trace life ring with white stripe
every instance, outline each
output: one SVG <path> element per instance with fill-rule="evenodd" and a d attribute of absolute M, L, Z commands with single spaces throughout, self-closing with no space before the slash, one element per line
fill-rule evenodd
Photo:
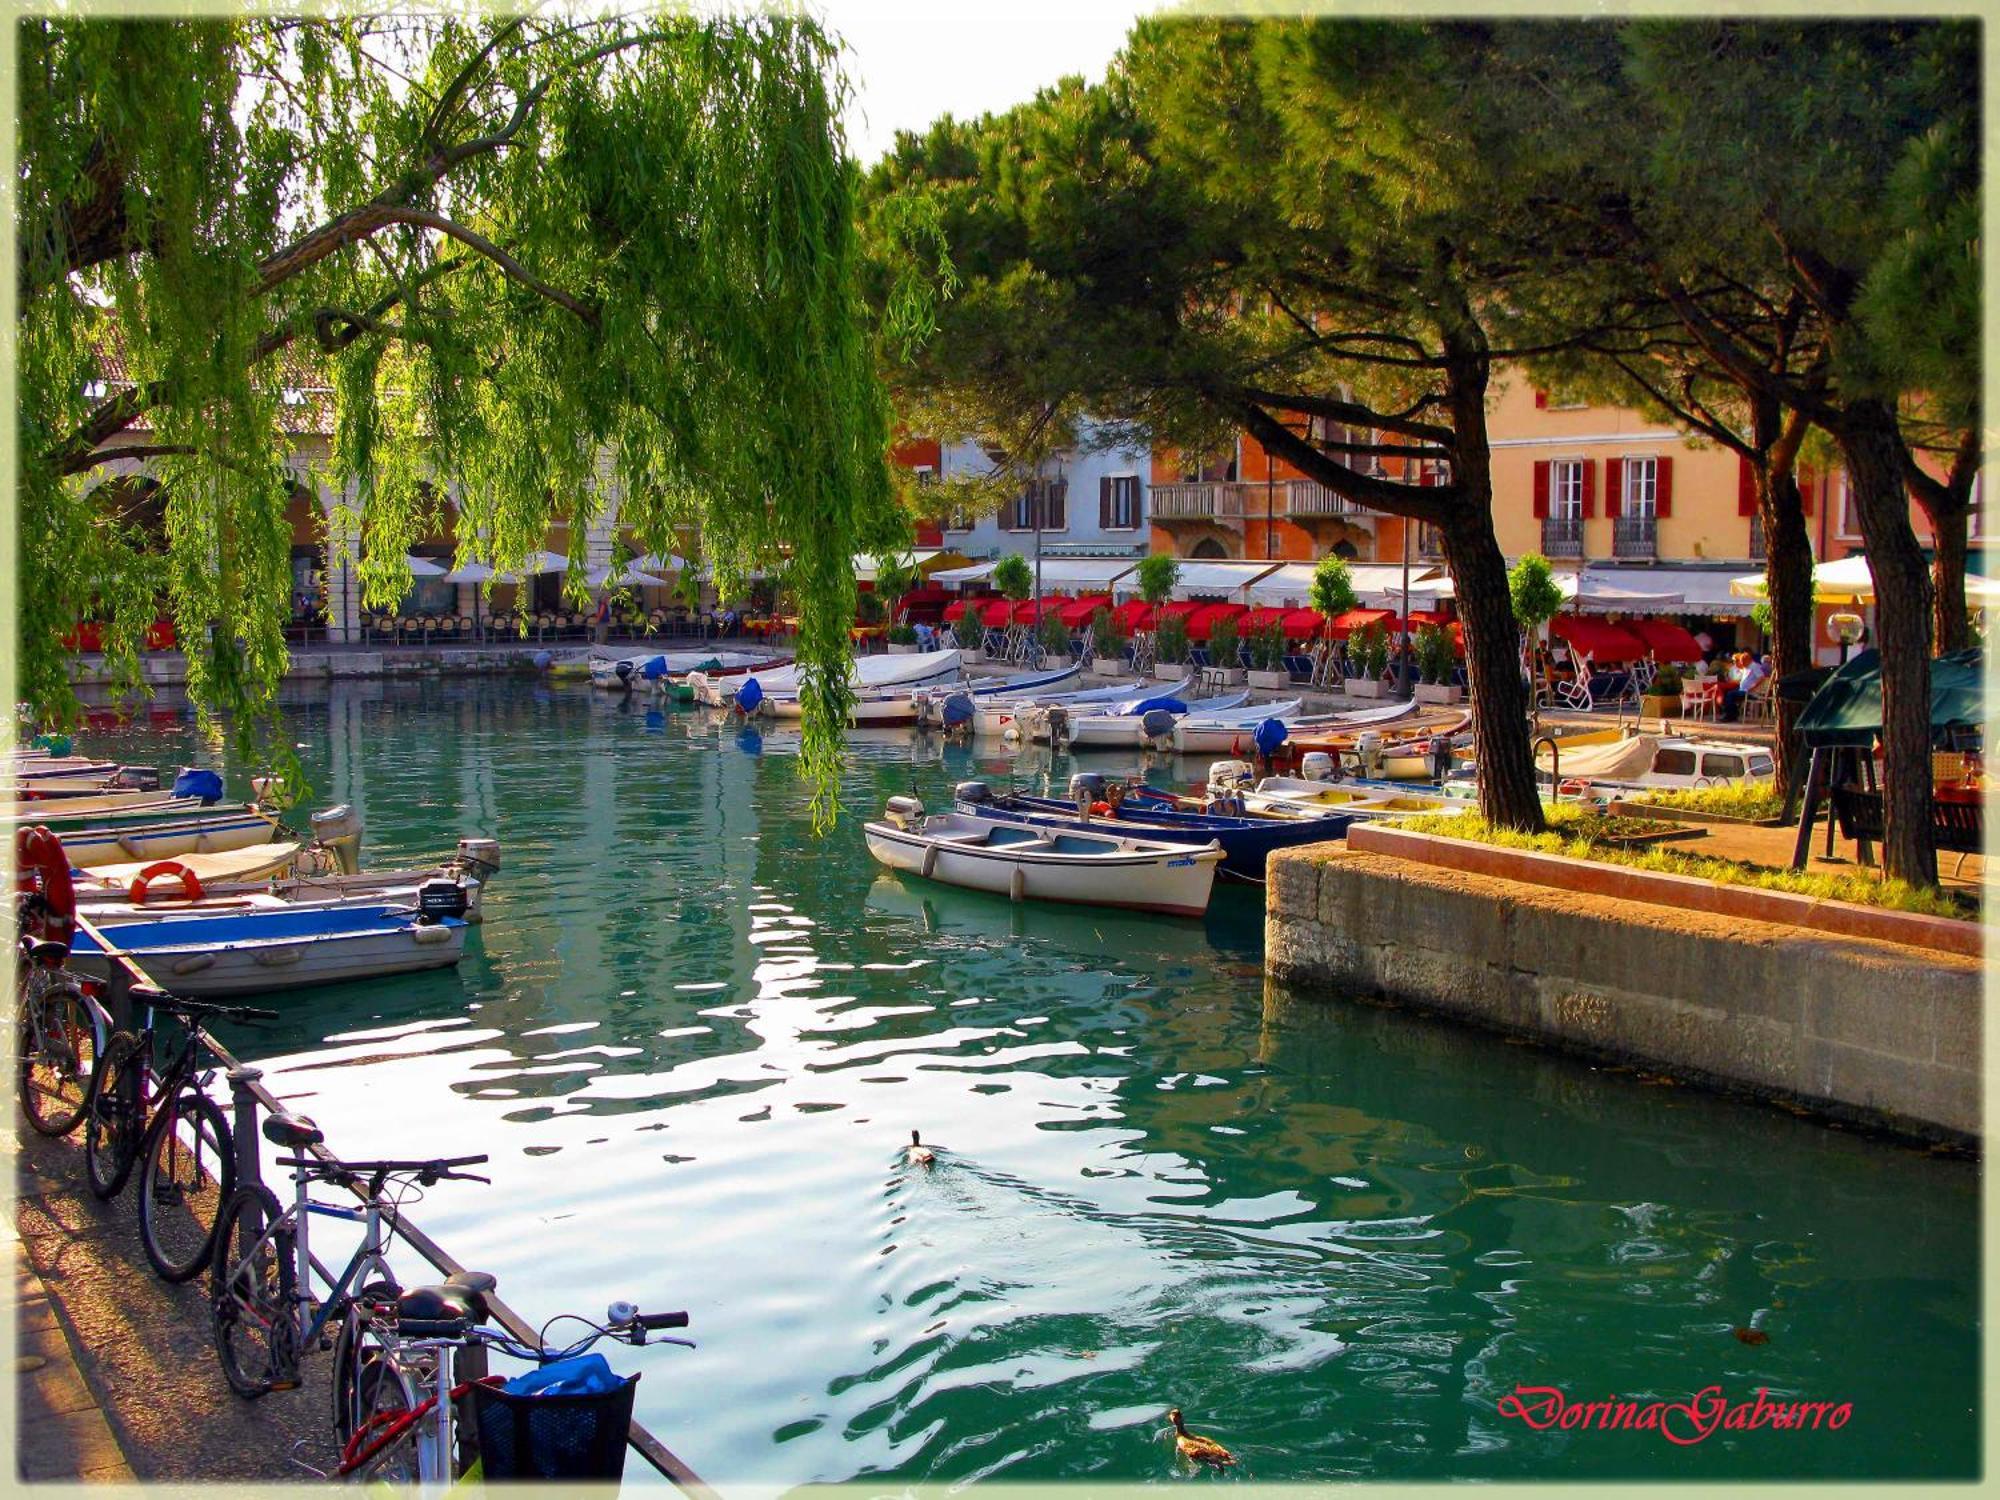
<path fill-rule="evenodd" d="M 22 931 L 39 939 L 69 944 L 74 936 L 76 904 L 68 857 L 59 838 L 47 826 L 37 825 L 16 831 L 17 892 L 29 898 L 21 912 Z"/>
<path fill-rule="evenodd" d="M 164 860 L 148 866 L 135 877 L 128 888 L 129 899 L 135 904 L 146 904 L 152 882 L 176 877 L 181 883 L 183 900 L 198 902 L 205 895 L 200 880 L 191 868 L 176 860 Z"/>

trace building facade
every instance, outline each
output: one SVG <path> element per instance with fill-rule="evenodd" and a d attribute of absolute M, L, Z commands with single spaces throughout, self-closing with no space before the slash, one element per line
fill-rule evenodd
<path fill-rule="evenodd" d="M 997 505 L 977 511 L 964 507 L 944 516 L 935 530 L 919 537 L 920 543 L 945 547 L 975 560 L 993 559 L 1011 552 L 1032 558 L 1038 548 L 1043 557 L 1139 557 L 1153 548 L 1150 530 L 1150 458 L 1144 449 L 1099 446 L 1091 442 L 1096 430 L 1086 428 L 1083 442 L 1044 463 L 1036 473 L 1013 482 Z M 996 468 L 994 457 L 978 444 L 910 441 L 897 448 L 896 460 L 917 475 L 918 482 L 990 475 Z"/>

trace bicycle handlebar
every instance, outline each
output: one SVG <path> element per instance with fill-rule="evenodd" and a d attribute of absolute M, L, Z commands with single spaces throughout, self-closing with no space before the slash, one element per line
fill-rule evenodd
<path fill-rule="evenodd" d="M 277 1020 L 279 1012 L 258 1007 L 227 1005 L 176 997 L 164 991 L 146 990 L 135 986 L 130 992 L 133 999 L 157 1009 L 163 1009 L 184 1018 L 213 1017 L 241 1021 Z"/>
<path fill-rule="evenodd" d="M 382 1177 L 415 1173 L 426 1185 L 442 1180 L 469 1180 L 490 1184 L 489 1178 L 455 1169 L 485 1163 L 491 1159 L 485 1153 L 460 1158 L 421 1160 L 374 1160 L 325 1162 L 313 1157 L 297 1156 L 278 1159 L 276 1164 L 301 1169 L 326 1178 Z"/>
<path fill-rule="evenodd" d="M 673 1328 L 683 1328 L 689 1326 L 690 1318 L 686 1311 L 679 1311 L 657 1314 L 641 1314 L 633 1320 L 638 1327 L 649 1331 Z"/>

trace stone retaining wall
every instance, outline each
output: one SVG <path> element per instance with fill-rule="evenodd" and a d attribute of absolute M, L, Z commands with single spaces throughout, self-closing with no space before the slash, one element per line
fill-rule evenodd
<path fill-rule="evenodd" d="M 1383 995 L 1588 1055 L 1631 1061 L 1730 1089 L 1802 1102 L 1827 1112 L 1925 1138 L 1976 1140 L 1980 1134 L 1982 963 L 1979 959 L 1535 885 L 1326 845 L 1274 854 L 1267 888 L 1266 965 L 1273 977 L 1346 995 Z"/>

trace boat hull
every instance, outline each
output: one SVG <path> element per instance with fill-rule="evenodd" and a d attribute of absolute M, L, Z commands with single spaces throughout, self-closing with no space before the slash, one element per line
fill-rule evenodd
<path fill-rule="evenodd" d="M 951 844 L 881 822 L 864 825 L 870 855 L 887 868 L 956 886 L 1024 900 L 1041 900 L 1196 917 L 1206 913 L 1221 850 L 1181 848 L 1071 860 L 1039 857 L 1036 852 Z"/>
<path fill-rule="evenodd" d="M 1221 876 L 1256 883 L 1264 878 L 1269 855 L 1274 851 L 1342 838 L 1353 817 L 1336 813 L 1313 819 L 1262 820 L 1204 815 L 1128 805 L 1111 814 L 1085 822 L 1075 814 L 1074 806 L 1051 799 L 1018 796 L 985 803 L 960 803 L 961 810 L 975 816 L 1017 820 L 1037 826 L 1131 834 L 1200 848 L 1213 841 L 1222 848 Z"/>
<path fill-rule="evenodd" d="M 58 833 L 73 867 L 89 871 L 108 865 L 149 862 L 186 855 L 229 851 L 272 842 L 278 825 L 275 817 L 251 809 L 240 813 L 202 815 L 157 823 L 64 830 Z"/>
<path fill-rule="evenodd" d="M 153 923 L 119 924 L 100 929 L 106 942 L 136 962 L 156 983 L 176 994 L 194 997 L 260 994 L 453 966 L 463 957 L 466 924 L 449 918 L 427 926 L 387 914 L 372 925 L 341 919 L 357 913 L 303 911 L 182 917 Z M 86 933 L 80 933 L 69 962 L 83 973 L 101 976 L 108 972 L 108 957 Z M 374 907 L 373 912 L 391 913 L 397 909 Z"/>

